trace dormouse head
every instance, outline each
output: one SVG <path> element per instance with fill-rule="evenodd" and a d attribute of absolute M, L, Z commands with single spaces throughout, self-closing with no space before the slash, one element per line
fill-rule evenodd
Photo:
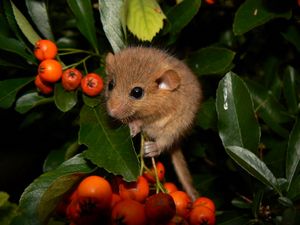
<path fill-rule="evenodd" d="M 107 108 L 108 112 L 111 116 L 129 123 L 132 119 L 150 119 L 163 113 L 166 113 L 168 107 L 173 107 L 172 101 L 174 92 L 178 91 L 180 84 L 180 78 L 177 72 L 168 66 L 168 56 L 160 51 L 152 48 L 138 48 L 128 48 L 114 55 L 110 52 L 106 58 L 106 66 L 107 78 L 105 94 L 107 101 Z"/>

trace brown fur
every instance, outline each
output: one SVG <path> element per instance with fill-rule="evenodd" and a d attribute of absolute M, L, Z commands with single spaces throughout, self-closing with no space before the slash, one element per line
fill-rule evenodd
<path fill-rule="evenodd" d="M 180 140 L 191 127 L 202 97 L 200 85 L 196 77 L 186 65 L 181 61 L 163 51 L 154 48 L 134 47 L 130 47 L 125 49 L 114 55 L 109 53 L 106 59 L 107 83 L 113 80 L 115 85 L 111 92 L 106 87 L 107 109 L 109 114 L 114 117 L 129 125 L 131 132 L 133 136 L 141 131 L 144 132 L 150 141 L 145 143 L 145 156 L 154 157 L 167 150 L 172 154 L 181 158 L 180 160 L 173 159 L 174 166 L 177 173 L 184 186 L 191 186 L 191 178 L 185 161 L 182 154 L 175 153 L 178 151 L 177 145 Z M 141 87 L 144 91 L 144 96 L 140 99 L 135 99 L 130 96 L 130 92 L 135 87 Z M 185 189 L 192 189 L 189 187 L 185 187 Z M 188 180 L 185 183 L 183 179 Z"/>

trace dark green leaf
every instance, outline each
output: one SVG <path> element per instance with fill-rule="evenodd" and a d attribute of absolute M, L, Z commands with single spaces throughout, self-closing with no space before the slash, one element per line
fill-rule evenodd
<path fill-rule="evenodd" d="M 77 101 L 77 92 L 75 91 L 67 91 L 62 87 L 61 83 L 57 83 L 55 86 L 54 97 L 55 103 L 58 109 L 62 111 L 62 112 L 66 112 L 70 110 L 76 105 Z"/>
<path fill-rule="evenodd" d="M 269 56 L 262 63 L 262 70 L 263 82 L 267 88 L 271 90 L 275 98 L 278 96 L 280 96 L 282 91 L 282 82 L 279 76 L 279 69 L 282 63 L 281 59 L 275 56 Z"/>
<path fill-rule="evenodd" d="M 12 220 L 17 214 L 18 212 L 17 213 L 18 208 L 16 204 L 9 202 L 9 195 L 5 192 L 0 192 L 0 224 L 3 225 L 10 225 Z"/>
<path fill-rule="evenodd" d="M 82 97 L 85 104 L 90 107 L 95 107 L 101 103 L 102 101 L 103 103 L 103 98 L 102 100 L 101 95 L 93 97 L 88 96 L 84 94 L 83 93 Z"/>
<path fill-rule="evenodd" d="M 0 192 L 0 208 L 4 206 L 4 204 L 8 202 L 9 197 L 8 193 L 1 191 Z"/>
<path fill-rule="evenodd" d="M 88 173 L 92 172 L 94 168 L 91 168 L 83 158 L 79 155 L 67 161 L 62 164 L 58 168 L 47 173 L 43 174 L 27 187 L 23 193 L 20 199 L 20 209 L 22 213 L 21 215 L 23 218 L 23 224 L 28 224 L 35 225 L 46 224 L 47 219 L 54 209 L 63 195 L 70 190 L 71 187 L 83 176 Z"/>
<path fill-rule="evenodd" d="M 16 68 L 21 70 L 25 70 L 26 66 L 24 65 L 19 64 L 21 65 L 19 65 L 14 62 L 10 62 L 12 61 L 10 59 L 6 60 L 4 59 L 0 59 L 0 66 L 7 68 L 8 67 Z"/>
<path fill-rule="evenodd" d="M 191 67 L 198 75 L 217 74 L 222 74 L 229 71 L 231 69 L 233 58 L 234 60 L 235 52 L 225 48 L 215 47 L 208 47 L 199 50 L 193 53 L 188 57 L 187 62 Z"/>
<path fill-rule="evenodd" d="M 86 145 L 88 148 L 84 155 L 86 157 L 98 166 L 114 174 L 122 175 L 124 179 L 130 181 L 135 180 L 139 172 L 139 163 L 135 152 L 133 148 L 132 142 L 127 128 L 123 127 L 119 127 L 114 130 L 109 122 L 109 119 L 106 112 L 100 104 L 94 108 L 89 107 L 85 105 L 82 109 L 80 115 L 80 123 L 79 142 Z"/>
<path fill-rule="evenodd" d="M 288 181 L 288 191 L 294 178 L 298 174 L 300 166 L 300 118 L 298 117 L 296 122 L 290 134 L 287 151 L 286 158 L 286 177 Z"/>
<path fill-rule="evenodd" d="M 215 99 L 211 98 L 202 103 L 201 108 L 197 116 L 197 124 L 203 128 L 204 129 L 216 129 L 217 127 L 217 117 L 216 108 Z"/>
<path fill-rule="evenodd" d="M 15 100 L 17 94 L 19 90 L 29 83 L 34 79 L 30 78 L 18 78 L 16 79 L 11 79 L 0 81 L 0 107 L 8 109 L 7 108 L 11 107 Z M 1 43 L 1 39 L 0 41 Z"/>
<path fill-rule="evenodd" d="M 14 16 L 17 23 L 20 29 L 31 44 L 34 45 L 37 41 L 41 39 L 41 38 L 35 31 L 24 15 L 22 13 L 14 4 L 11 0 L 11 4 Z"/>
<path fill-rule="evenodd" d="M 122 31 L 123 29 L 122 20 L 121 15 L 122 17 L 122 7 L 124 7 L 124 5 L 123 1 L 115 0 L 100 0 L 98 1 L 99 5 L 99 8 L 100 16 L 103 27 L 104 33 L 105 31 L 106 36 L 110 43 L 114 52 L 118 52 L 120 50 L 125 47 L 124 36 Z"/>
<path fill-rule="evenodd" d="M 5 0 L 1 1 L 3 2 L 4 13 L 5 13 L 9 26 L 13 32 L 13 34 L 17 37 L 18 41 L 22 43 L 22 45 L 26 46 L 26 41 L 27 41 L 24 36 L 19 27 L 16 21 L 12 7 L 11 1 L 9 0 Z M 31 47 L 28 48 L 28 51 L 31 50 Z"/>
<path fill-rule="evenodd" d="M 298 27 L 291 25 L 290 26 L 289 25 L 285 31 L 281 33 L 286 40 L 287 40 L 296 47 L 296 48 L 300 53 L 300 32 L 298 28 Z"/>
<path fill-rule="evenodd" d="M 292 16 L 291 10 L 283 10 L 277 11 L 270 9 L 270 6 L 266 3 L 270 1 L 254 0 L 246 0 L 240 7 L 237 11 L 235 15 L 233 26 L 233 30 L 236 35 L 241 35 L 249 31 L 254 28 L 264 24 L 275 18 L 284 18 L 288 19 Z"/>
<path fill-rule="evenodd" d="M 279 138 L 277 136 L 271 135 L 264 135 L 261 141 L 267 150 L 266 152 L 262 147 L 262 151 L 264 152 L 264 161 L 269 168 L 274 174 L 277 177 L 285 177 L 285 163 L 287 144 L 288 140 Z"/>
<path fill-rule="evenodd" d="M 296 114 L 298 110 L 298 98 L 296 88 L 296 73 L 294 68 L 290 66 L 289 66 L 285 69 L 284 73 L 284 77 L 283 81 L 284 87 L 283 86 L 284 94 L 288 108 L 291 113 Z"/>
<path fill-rule="evenodd" d="M 221 221 L 217 220 L 220 221 L 216 224 L 221 225 L 236 225 L 247 224 L 249 222 L 249 218 L 247 216 L 240 213 L 236 214 L 229 212 L 224 212 L 222 216 L 221 214 L 222 217 L 226 217 L 225 219 L 221 218 Z M 218 220 L 220 218 L 219 216 Z"/>
<path fill-rule="evenodd" d="M 261 212 L 261 208 L 262 202 L 264 196 L 264 192 L 263 189 L 259 189 L 254 195 L 253 199 L 252 208 L 253 216 L 254 214 L 255 218 L 259 218 L 257 217 L 259 216 Z"/>
<path fill-rule="evenodd" d="M 219 135 L 221 138 L 224 146 L 238 146 L 246 148 L 254 152 L 258 151 L 257 150 L 260 139 L 260 128 L 255 116 L 253 108 L 253 103 L 246 85 L 239 77 L 231 72 L 229 72 L 219 83 L 217 91 L 216 107 L 218 116 Z"/>
<path fill-rule="evenodd" d="M 260 160 L 257 156 L 250 151 L 244 148 L 237 146 L 226 146 L 226 151 L 231 158 L 245 170 L 254 177 L 266 185 L 273 188 L 276 191 L 281 195 L 281 192 L 276 179 L 272 172 L 269 169 L 265 164 L 264 162 Z"/>
<path fill-rule="evenodd" d="M 292 225 L 298 225 L 300 217 L 299 212 L 299 210 L 295 207 L 290 207 L 285 209 L 282 215 L 281 224 L 287 225 L 291 224 Z"/>
<path fill-rule="evenodd" d="M 97 53 L 98 51 L 98 46 L 96 36 L 95 21 L 94 21 L 92 5 L 91 6 L 91 1 L 81 0 L 67 0 L 68 4 L 75 16 L 76 20 L 76 24 L 78 28 L 84 37 L 88 40 L 95 50 Z"/>
<path fill-rule="evenodd" d="M 48 39 L 52 40 L 54 39 L 53 35 L 49 21 L 49 17 L 45 0 L 26 0 L 26 4 L 27 8 L 32 20 L 35 24 L 36 26 L 43 35 L 45 37 Z"/>
<path fill-rule="evenodd" d="M 0 49 L 17 54 L 27 60 L 31 62 L 35 63 L 36 61 L 33 55 L 28 52 L 26 46 L 22 44 L 22 43 L 15 39 L 2 36 L 1 34 L 0 37 Z"/>
<path fill-rule="evenodd" d="M 48 172 L 55 169 L 61 164 L 65 161 L 65 159 L 66 149 L 60 149 L 56 150 L 52 150 L 47 156 L 44 162 L 43 167 L 43 172 Z"/>
<path fill-rule="evenodd" d="M 238 208 L 244 209 L 248 209 L 252 207 L 250 206 L 252 206 L 250 202 L 246 202 L 246 201 L 240 198 L 234 198 L 231 202 L 232 205 Z"/>
<path fill-rule="evenodd" d="M 291 201 L 292 200 L 286 197 L 280 196 L 278 199 L 278 201 L 282 206 L 287 207 L 293 207 L 293 202 Z"/>
<path fill-rule="evenodd" d="M 41 104 L 42 104 L 54 101 L 53 100 L 53 98 L 46 98 L 40 95 L 36 92 L 31 92 L 33 93 L 29 93 L 22 96 L 16 101 L 16 105 L 15 110 L 20 113 L 25 113 L 32 109 L 33 108 Z"/>
<path fill-rule="evenodd" d="M 298 174 L 293 180 L 289 188 L 288 193 L 288 197 L 293 200 L 295 200 L 300 199 L 300 174 Z"/>
<path fill-rule="evenodd" d="M 250 91 L 255 105 L 256 111 L 259 117 L 261 117 L 270 128 L 278 134 L 283 137 L 288 137 L 289 133 L 290 132 L 281 126 L 281 124 L 291 121 L 291 117 L 286 113 L 286 109 L 276 100 L 271 92 L 256 82 L 249 80 L 247 80 L 247 85 Z"/>
<path fill-rule="evenodd" d="M 170 28 L 169 32 L 174 33 L 179 33 L 193 18 L 198 12 L 200 8 L 201 4 L 201 0 L 186 0 L 184 1 L 183 1 L 179 4 L 177 4 L 166 13 L 168 20 L 171 24 L 171 28 Z"/>

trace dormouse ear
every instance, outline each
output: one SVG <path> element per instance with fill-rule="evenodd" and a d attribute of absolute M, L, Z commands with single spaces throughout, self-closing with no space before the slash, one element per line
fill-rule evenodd
<path fill-rule="evenodd" d="M 180 77 L 179 77 L 177 72 L 173 70 L 168 70 L 163 73 L 162 74 L 156 81 L 159 89 L 172 91 L 176 89 L 180 84 Z"/>
<path fill-rule="evenodd" d="M 113 64 L 114 59 L 114 55 L 113 54 L 109 52 L 106 57 L 106 67 L 108 67 Z"/>

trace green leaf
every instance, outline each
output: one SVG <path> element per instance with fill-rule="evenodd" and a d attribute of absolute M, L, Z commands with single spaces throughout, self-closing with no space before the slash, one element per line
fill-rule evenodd
<path fill-rule="evenodd" d="M 264 195 L 264 191 L 263 189 L 259 189 L 258 191 L 254 193 L 252 205 L 252 212 L 256 219 L 260 214 L 261 212 L 262 199 L 263 200 Z"/>
<path fill-rule="evenodd" d="M 16 21 L 12 7 L 11 1 L 9 0 L 5 0 L 1 1 L 3 2 L 4 13 L 5 13 L 7 21 L 11 30 L 12 30 L 14 35 L 17 37 L 18 41 L 22 43 L 22 45 L 27 46 L 28 49 L 26 50 L 30 51 L 31 49 L 31 45 L 29 48 L 27 45 L 27 41 L 19 27 Z"/>
<path fill-rule="evenodd" d="M 20 29 L 23 33 L 24 35 L 32 45 L 35 45 L 36 42 L 42 38 L 35 32 L 31 25 L 26 18 L 21 12 L 14 4 L 11 0 L 12 9 L 15 17 L 15 19 Z"/>
<path fill-rule="evenodd" d="M 238 76 L 231 72 L 229 72 L 219 83 L 217 91 L 216 106 L 218 118 L 219 136 L 220 136 L 224 146 L 238 146 L 246 148 L 256 153 L 260 139 L 260 128 L 258 123 L 255 117 L 252 100 L 250 94 L 246 85 Z"/>
<path fill-rule="evenodd" d="M 106 36 L 110 43 L 114 52 L 118 52 L 119 51 L 126 46 L 125 42 L 124 41 L 124 36 L 122 30 L 122 20 L 121 16 L 122 14 L 122 9 L 124 5 L 123 1 L 117 0 L 100 0 L 98 1 L 99 5 L 99 8 L 100 16 L 103 27 L 104 33 L 105 31 Z"/>
<path fill-rule="evenodd" d="M 290 19 L 292 15 L 291 10 L 286 10 L 281 12 L 270 9 L 266 4 L 266 1 L 258 0 L 246 0 L 239 8 L 236 13 L 235 16 L 233 26 L 233 30 L 236 35 L 241 35 L 255 28 L 268 22 L 273 19 L 277 18 L 281 18 Z"/>
<path fill-rule="evenodd" d="M 33 93 L 29 93 L 22 96 L 16 101 L 16 105 L 15 110 L 20 113 L 22 113 L 22 114 L 27 112 L 33 108 L 39 105 L 53 101 L 53 98 L 46 98 L 40 95 L 36 92 L 31 92 Z"/>
<path fill-rule="evenodd" d="M 299 170 L 300 160 L 300 117 L 298 117 L 296 122 L 290 134 L 287 151 L 286 158 L 286 177 L 288 181 L 288 189 L 287 187 L 288 191 L 294 178 L 298 174 Z"/>
<path fill-rule="evenodd" d="M 224 211 L 218 218 L 218 225 L 237 225 L 246 224 L 250 221 L 249 220 L 248 216 L 244 214 L 244 215 L 239 212 L 239 213 L 228 212 Z M 224 217 L 226 218 L 221 218 Z"/>
<path fill-rule="evenodd" d="M 97 42 L 96 33 L 95 23 L 93 15 L 93 7 L 92 9 L 91 1 L 81 0 L 67 0 L 68 4 L 75 16 L 76 20 L 76 24 L 78 28 L 82 34 L 90 43 L 92 45 L 96 52 L 98 52 L 98 46 Z"/>
<path fill-rule="evenodd" d="M 125 180 L 131 181 L 135 180 L 139 173 L 139 163 L 135 152 L 133 148 L 132 142 L 127 128 L 121 127 L 113 129 L 110 123 L 106 112 L 100 104 L 97 107 L 93 108 L 84 105 L 80 114 L 80 119 L 79 144 L 85 144 L 88 148 L 84 155 L 95 164 L 111 173 L 123 176 Z"/>
<path fill-rule="evenodd" d="M 251 203 L 245 201 L 244 199 L 240 198 L 234 198 L 233 200 L 232 198 L 231 204 L 236 207 L 242 209 L 250 209 L 252 205 L 251 204 Z"/>
<path fill-rule="evenodd" d="M 256 82 L 249 80 L 246 81 L 247 85 L 251 93 L 255 106 L 257 115 L 274 131 L 281 136 L 286 138 L 289 134 L 289 131 L 282 126 L 281 124 L 291 121 L 291 117 L 286 113 L 286 109 L 275 99 L 272 92 L 267 89 Z"/>
<path fill-rule="evenodd" d="M 53 34 L 51 28 L 49 20 L 49 14 L 48 16 L 47 6 L 45 0 L 26 0 L 26 4 L 28 11 L 29 15 L 30 15 L 32 20 L 43 36 L 47 38 L 47 39 L 54 40 Z"/>
<path fill-rule="evenodd" d="M 33 55 L 28 52 L 26 46 L 17 40 L 13 38 L 10 38 L 0 35 L 0 49 L 13 53 L 17 54 L 27 60 L 33 63 L 37 62 Z"/>
<path fill-rule="evenodd" d="M 33 79 L 31 78 L 19 78 L 15 79 L 9 79 L 1 81 L 0 82 L 0 107 L 3 108 L 7 109 L 7 108 L 11 107 L 15 100 L 17 94 L 19 90 L 31 82 L 32 82 Z"/>
<path fill-rule="evenodd" d="M 103 99 L 101 95 L 91 97 L 84 94 L 82 94 L 82 96 L 84 103 L 85 104 L 90 107 L 92 107 L 92 108 L 97 106 L 98 105 L 102 102 L 103 102 Z"/>
<path fill-rule="evenodd" d="M 19 65 L 14 62 L 10 62 L 12 61 L 10 59 L 4 60 L 6 59 L 0 59 L 0 66 L 7 68 L 9 67 L 16 68 L 21 70 L 25 70 L 26 68 L 26 66 L 24 65 L 19 64 L 21 65 Z"/>
<path fill-rule="evenodd" d="M 65 161 L 65 159 L 66 149 L 60 148 L 62 149 L 57 149 L 50 151 L 45 160 L 43 166 L 43 172 L 48 172 L 55 169 Z"/>
<path fill-rule="evenodd" d="M 237 146 L 227 146 L 226 149 L 227 154 L 239 165 L 250 174 L 257 179 L 267 186 L 271 187 L 281 195 L 281 192 L 276 179 L 272 172 L 269 169 L 264 162 L 260 160 L 257 156 L 247 149 Z"/>
<path fill-rule="evenodd" d="M 77 92 L 75 91 L 66 91 L 61 84 L 62 83 L 58 83 L 55 85 L 54 96 L 54 100 L 57 107 L 57 108 L 63 112 L 66 112 L 70 110 L 76 105 L 77 101 Z"/>
<path fill-rule="evenodd" d="M 9 196 L 6 192 L 0 191 L 0 208 L 4 206 L 4 204 L 8 202 Z"/>
<path fill-rule="evenodd" d="M 291 199 L 295 200 L 300 198 L 300 175 L 298 174 L 293 180 L 289 188 L 288 193 L 288 197 Z"/>
<path fill-rule="evenodd" d="M 9 195 L 5 192 L 1 192 L 0 190 L 0 224 L 3 225 L 10 225 L 12 220 L 17 214 L 18 212 L 17 213 L 18 208 L 16 204 L 9 202 Z"/>
<path fill-rule="evenodd" d="M 198 75 L 217 74 L 223 74 L 231 69 L 233 60 L 235 55 L 235 52 L 225 48 L 215 47 L 207 47 L 199 50 L 193 53 L 188 57 L 187 62 L 190 66 Z"/>
<path fill-rule="evenodd" d="M 294 68 L 290 66 L 288 66 L 285 70 L 283 76 L 284 74 L 283 82 L 284 86 L 283 87 L 284 94 L 288 108 L 291 113 L 296 114 L 298 111 L 298 97 L 296 89 L 296 73 Z"/>
<path fill-rule="evenodd" d="M 95 168 L 91 168 L 81 155 L 78 155 L 60 165 L 58 168 L 42 175 L 36 179 L 26 188 L 21 197 L 19 206 L 22 213 L 21 215 L 23 218 L 23 224 L 28 224 L 35 225 L 46 224 L 46 222 L 63 195 L 70 190 L 75 183 L 83 176 L 88 173 L 91 173 Z"/>
<path fill-rule="evenodd" d="M 169 10 L 166 14 L 168 20 L 171 24 L 171 28 L 170 28 L 169 32 L 174 33 L 179 33 L 193 18 L 198 12 L 200 8 L 201 4 L 201 0 L 185 0 L 178 4 L 177 4 Z"/>
<path fill-rule="evenodd" d="M 292 200 L 286 197 L 282 196 L 281 195 L 278 199 L 278 201 L 282 206 L 287 207 L 293 207 L 293 203 Z"/>
<path fill-rule="evenodd" d="M 128 29 L 142 41 L 151 41 L 163 26 L 163 20 L 166 18 L 159 5 L 156 0 L 131 0 L 125 2 L 125 7 L 128 9 L 127 14 L 127 25 Z"/>
<path fill-rule="evenodd" d="M 291 25 L 290 26 L 289 25 L 285 31 L 281 33 L 285 39 L 295 46 L 298 51 L 300 52 L 300 32 L 298 28 L 298 27 Z"/>
<path fill-rule="evenodd" d="M 197 124 L 203 128 L 204 129 L 216 129 L 217 127 L 217 117 L 216 108 L 215 99 L 211 98 L 202 103 L 201 108 L 197 116 Z"/>

